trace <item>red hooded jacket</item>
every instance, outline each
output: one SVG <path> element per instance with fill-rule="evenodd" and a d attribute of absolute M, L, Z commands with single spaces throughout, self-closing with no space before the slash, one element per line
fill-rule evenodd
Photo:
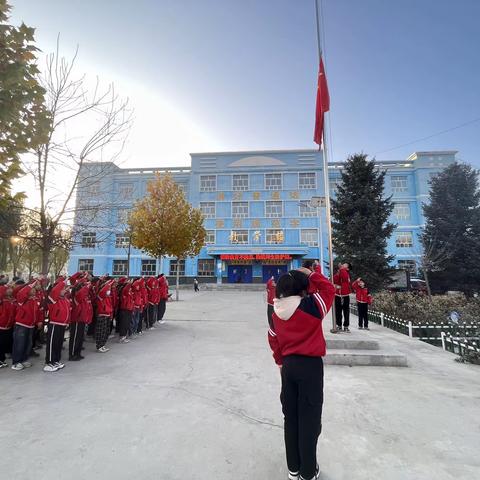
<path fill-rule="evenodd" d="M 16 307 L 14 303 L 12 298 L 7 298 L 6 295 L 7 290 L 10 288 L 3 284 L 0 288 L 0 330 L 7 330 L 12 328 L 14 324 L 15 318 L 15 313 Z"/>
<path fill-rule="evenodd" d="M 108 281 L 99 288 L 96 299 L 96 311 L 97 315 L 102 316 L 107 316 L 111 317 L 113 313 L 112 290 L 112 281 Z"/>
<path fill-rule="evenodd" d="M 16 290 L 16 303 L 15 324 L 28 328 L 33 328 L 37 317 L 38 303 L 35 296 L 29 297 L 33 287 L 27 284 Z"/>
<path fill-rule="evenodd" d="M 59 280 L 53 287 L 49 294 L 49 299 L 50 303 L 48 304 L 49 318 L 51 324 L 64 326 L 69 324 L 70 320 L 71 305 L 69 299 L 60 296 L 61 291 L 65 289 L 66 285 L 65 281 Z"/>
<path fill-rule="evenodd" d="M 90 324 L 93 319 L 93 308 L 91 300 L 91 288 L 89 283 L 85 283 L 75 292 L 72 304 L 71 322 L 77 322 L 86 324 Z"/>
<path fill-rule="evenodd" d="M 360 303 L 366 303 L 371 304 L 373 300 L 373 297 L 368 293 L 368 289 L 364 286 L 363 288 L 359 286 L 359 281 L 357 280 L 352 283 L 352 287 L 356 295 L 356 301 Z"/>
<path fill-rule="evenodd" d="M 120 293 L 119 308 L 120 310 L 133 311 L 134 307 L 134 292 L 132 289 L 132 284 L 126 283 L 122 288 Z"/>
<path fill-rule="evenodd" d="M 339 296 L 348 296 L 351 292 L 351 285 L 349 271 L 345 268 L 340 268 L 334 276 L 334 282 L 336 289 L 335 295 Z"/>
<path fill-rule="evenodd" d="M 321 274 L 314 272 L 309 275 L 309 280 L 316 292 L 305 297 L 297 296 L 291 296 L 274 300 L 274 312 L 272 316 L 274 328 L 268 330 L 268 338 L 275 362 L 279 365 L 282 365 L 284 357 L 290 355 L 300 355 L 316 357 L 323 357 L 326 353 L 326 345 L 321 322 L 332 306 L 335 294 L 335 289 L 331 282 Z"/>

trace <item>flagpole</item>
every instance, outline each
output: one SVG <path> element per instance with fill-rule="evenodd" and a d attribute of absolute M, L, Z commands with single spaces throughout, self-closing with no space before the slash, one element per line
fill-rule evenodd
<path fill-rule="evenodd" d="M 334 270 L 333 259 L 333 248 L 330 203 L 329 181 L 328 168 L 327 140 L 326 129 L 326 118 L 324 118 L 323 130 L 322 134 L 323 152 L 322 156 L 323 160 L 324 191 L 326 212 L 326 220 L 328 243 L 329 267 L 329 273 L 330 279 L 333 283 Z M 319 10 L 318 0 L 315 0 L 316 24 L 318 53 L 319 59 L 319 66 L 322 56 Z M 331 311 L 332 313 L 332 326 L 331 333 L 337 333 L 337 330 L 335 318 L 335 303 L 333 303 Z M 321 146 L 319 144 L 319 150 L 321 150 Z"/>

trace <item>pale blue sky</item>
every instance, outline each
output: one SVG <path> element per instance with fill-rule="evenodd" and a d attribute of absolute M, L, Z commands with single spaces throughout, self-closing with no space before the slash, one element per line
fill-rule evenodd
<path fill-rule="evenodd" d="M 139 166 L 188 164 L 188 151 L 198 151 L 299 148 L 312 148 L 317 69 L 318 63 L 315 33 L 314 0 L 78 0 L 11 0 L 15 21 L 22 19 L 30 26 L 37 27 L 38 46 L 45 52 L 52 50 L 57 33 L 61 32 L 62 46 L 67 54 L 78 43 L 80 47 L 80 71 L 97 74 L 106 82 L 113 80 L 131 99 L 136 111 L 137 122 L 126 153 L 126 164 Z M 342 160 L 350 153 L 363 151 L 380 159 L 402 159 L 415 150 L 458 149 L 460 158 L 480 167 L 480 121 L 460 129 L 384 153 L 378 153 L 480 117 L 480 25 L 480 0 L 324 0 L 326 67 L 331 99 L 331 124 L 333 160 Z"/>

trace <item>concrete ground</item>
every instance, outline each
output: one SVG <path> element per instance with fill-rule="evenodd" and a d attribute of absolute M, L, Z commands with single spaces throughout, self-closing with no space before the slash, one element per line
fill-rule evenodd
<path fill-rule="evenodd" d="M 92 343 L 86 343 L 86 359 L 81 362 L 68 362 L 65 369 L 54 374 L 41 372 L 42 362 L 37 360 L 32 368 L 24 371 L 0 370 L 0 478 L 13 480 L 80 479 L 150 480 L 217 479 L 221 480 L 286 479 L 281 412 L 279 397 L 280 377 L 271 357 L 266 338 L 266 309 L 261 292 L 204 292 L 181 292 L 182 301 L 168 304 L 165 325 L 126 345 L 112 344 L 108 354 L 97 354 Z M 455 363 L 452 354 L 373 325 L 373 331 L 355 333 L 382 340 L 408 355 L 410 368 L 354 367 L 326 366 L 324 427 L 317 452 L 324 480 L 444 480 L 480 478 L 480 367 Z"/>

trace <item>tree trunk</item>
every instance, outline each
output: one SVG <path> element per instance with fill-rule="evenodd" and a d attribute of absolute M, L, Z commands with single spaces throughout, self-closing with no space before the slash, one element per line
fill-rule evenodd
<path fill-rule="evenodd" d="M 179 301 L 179 278 L 180 264 L 180 260 L 181 259 L 177 258 L 177 262 L 176 277 L 176 301 Z"/>
<path fill-rule="evenodd" d="M 423 271 L 423 272 L 425 280 L 427 291 L 428 296 L 431 301 L 432 296 L 431 291 L 429 279 L 428 275 L 428 271 L 426 270 Z"/>

